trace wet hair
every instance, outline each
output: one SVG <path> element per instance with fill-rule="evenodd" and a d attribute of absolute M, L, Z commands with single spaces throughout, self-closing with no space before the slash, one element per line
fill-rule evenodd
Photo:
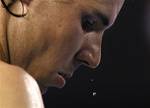
<path fill-rule="evenodd" d="M 18 0 L 12 0 L 12 2 L 7 5 L 4 1 L 5 0 L 1 0 L 3 6 L 7 11 L 7 12 L 16 17 L 23 17 L 27 14 L 25 13 L 24 15 L 24 7 L 23 10 L 22 14 L 17 14 L 12 12 L 9 7 L 10 7 Z M 23 1 L 21 0 L 20 1 L 22 5 L 23 8 L 24 6 L 23 5 Z"/>

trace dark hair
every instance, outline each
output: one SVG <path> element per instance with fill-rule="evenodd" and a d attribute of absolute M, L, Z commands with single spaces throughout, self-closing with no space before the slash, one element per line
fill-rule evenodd
<path fill-rule="evenodd" d="M 23 17 L 27 14 L 25 13 L 24 15 L 24 7 L 23 9 L 23 13 L 21 14 L 17 14 L 12 12 L 9 8 L 12 4 L 13 5 L 14 2 L 15 4 L 16 0 L 12 0 L 12 2 L 7 5 L 6 4 L 4 1 L 5 0 L 1 0 L 2 3 L 4 8 L 8 11 L 7 12 L 16 17 Z M 22 5 L 23 8 L 23 4 L 22 0 L 20 0 L 20 1 Z"/>

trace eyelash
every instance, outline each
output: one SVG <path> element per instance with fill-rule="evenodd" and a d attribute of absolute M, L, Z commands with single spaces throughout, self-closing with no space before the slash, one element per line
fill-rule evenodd
<path fill-rule="evenodd" d="M 95 32 L 93 31 L 97 32 L 101 31 L 103 28 L 103 24 L 101 20 L 98 20 L 100 19 L 93 15 L 84 15 L 83 17 L 82 15 L 81 22 L 81 23 L 83 31 L 88 32 Z"/>

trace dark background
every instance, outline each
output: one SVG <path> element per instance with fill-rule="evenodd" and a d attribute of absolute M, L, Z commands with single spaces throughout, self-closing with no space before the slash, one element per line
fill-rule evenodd
<path fill-rule="evenodd" d="M 103 39 L 102 50 L 102 59 L 101 63 L 97 69 L 92 70 L 85 67 L 81 67 L 67 83 L 67 85 L 62 89 L 53 88 L 49 88 L 49 90 L 43 97 L 46 108 L 56 107 L 57 105 L 64 104 L 78 105 L 81 104 L 97 104 L 99 107 L 102 106 L 102 108 L 109 106 L 110 108 L 115 107 L 125 108 L 139 106 L 142 108 L 146 107 L 150 102 L 150 54 L 149 52 L 150 46 L 148 46 L 144 25 L 145 14 L 144 13 L 146 5 L 149 0 L 127 0 L 115 23 L 111 29 L 105 32 Z M 94 96 L 93 93 L 97 93 Z"/>

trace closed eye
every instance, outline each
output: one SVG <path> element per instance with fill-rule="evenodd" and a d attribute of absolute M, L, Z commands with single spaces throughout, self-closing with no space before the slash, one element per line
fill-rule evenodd
<path fill-rule="evenodd" d="M 84 12 L 83 16 L 82 14 L 81 23 L 83 31 L 88 32 L 94 32 L 92 31 L 98 32 L 102 30 L 109 25 L 109 21 L 107 17 L 104 15 L 96 11 L 97 12 L 93 12 L 93 14 L 88 14 L 90 13 L 86 14 Z"/>
<path fill-rule="evenodd" d="M 99 20 L 101 20 L 103 24 L 104 27 L 105 25 L 105 27 L 109 25 L 110 21 L 109 23 L 109 18 L 107 18 L 107 16 L 101 13 L 96 11 L 95 13 L 94 11 L 95 16 L 97 16 Z"/>

